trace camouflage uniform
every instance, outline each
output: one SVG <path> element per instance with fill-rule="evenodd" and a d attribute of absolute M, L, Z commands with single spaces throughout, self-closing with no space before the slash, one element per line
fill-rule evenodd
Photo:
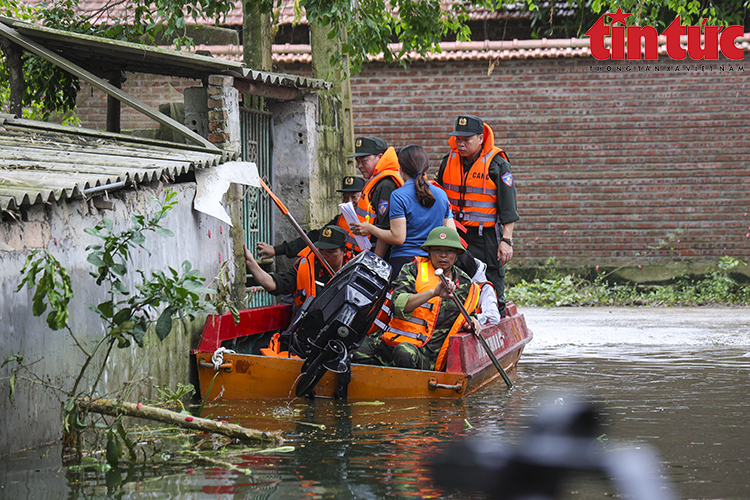
<path fill-rule="evenodd" d="M 382 330 L 377 331 L 366 338 L 361 346 L 353 355 L 352 362 L 356 363 L 427 370 L 434 370 L 438 354 L 446 337 L 457 317 L 461 314 L 453 299 L 443 299 L 440 308 L 434 333 L 426 345 L 418 348 L 409 342 L 403 342 L 394 347 L 387 344 L 382 340 Z M 402 318 L 409 318 L 412 313 L 407 313 L 403 310 L 410 295 L 417 294 L 415 285 L 417 273 L 417 266 L 415 262 L 411 262 L 403 266 L 397 278 L 393 282 L 392 303 L 391 307 L 394 314 Z M 458 276 L 456 295 L 463 304 L 467 297 L 471 284 L 471 279 L 467 274 L 454 265 L 452 269 L 454 282 Z"/>

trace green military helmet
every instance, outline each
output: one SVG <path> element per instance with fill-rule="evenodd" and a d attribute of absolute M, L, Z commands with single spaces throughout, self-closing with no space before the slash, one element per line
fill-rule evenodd
<path fill-rule="evenodd" d="M 428 247 L 437 246 L 452 248 L 455 248 L 460 255 L 466 252 L 458 233 L 455 229 L 444 226 L 433 228 L 421 248 L 426 251 L 428 251 Z"/>

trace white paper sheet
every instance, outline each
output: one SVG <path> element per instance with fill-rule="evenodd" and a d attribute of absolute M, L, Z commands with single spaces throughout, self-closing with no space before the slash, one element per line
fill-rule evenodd
<path fill-rule="evenodd" d="M 338 204 L 342 215 L 344 217 L 348 224 L 359 223 L 359 219 L 354 209 L 352 202 Z M 366 237 L 358 235 L 354 235 L 358 247 L 363 250 L 370 250 L 372 247 L 370 240 Z"/>
<path fill-rule="evenodd" d="M 196 194 L 194 200 L 194 209 L 212 216 L 232 226 L 231 218 L 222 204 L 222 198 L 227 191 L 231 182 L 261 188 L 259 173 L 256 164 L 252 162 L 236 161 L 231 161 L 216 166 L 196 171 Z"/>

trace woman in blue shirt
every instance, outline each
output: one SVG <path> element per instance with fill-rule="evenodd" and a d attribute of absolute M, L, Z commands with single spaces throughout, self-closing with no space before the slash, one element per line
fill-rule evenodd
<path fill-rule="evenodd" d="M 441 226 L 455 227 L 447 196 L 443 190 L 427 181 L 426 174 L 429 164 L 429 158 L 425 149 L 415 145 L 407 145 L 398 152 L 399 172 L 405 182 L 403 186 L 392 192 L 389 203 L 390 217 L 390 230 L 385 230 L 368 223 L 352 224 L 351 228 L 353 233 L 365 236 L 373 235 L 380 240 L 392 245 L 389 262 L 393 268 L 391 276 L 395 278 L 403 265 L 411 261 L 416 256 L 428 256 L 421 247 L 432 229 Z"/>

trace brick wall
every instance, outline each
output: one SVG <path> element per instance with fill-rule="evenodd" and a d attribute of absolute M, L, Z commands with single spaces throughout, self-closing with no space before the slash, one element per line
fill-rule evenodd
<path fill-rule="evenodd" d="M 139 73 L 127 73 L 127 79 L 122 86 L 123 90 L 154 108 L 158 108 L 159 104 L 171 102 L 182 102 L 185 88 L 191 86 L 201 86 L 201 81 L 176 77 L 167 77 L 159 75 L 151 75 Z M 103 129 L 106 125 L 106 94 L 81 81 L 81 89 L 78 95 L 76 112 L 81 121 L 81 125 L 86 128 Z M 127 105 L 122 103 L 121 110 L 121 130 L 148 129 L 159 129 L 159 124 Z"/>
<path fill-rule="evenodd" d="M 520 220 L 516 226 L 515 263 L 535 266 L 554 256 L 566 265 L 619 265 L 629 263 L 653 264 L 671 261 L 715 262 L 722 254 L 750 260 L 750 141 L 750 65 L 747 58 L 742 63 L 662 60 L 656 64 L 608 65 L 590 58 L 546 58 L 500 61 L 488 76 L 488 61 L 420 62 L 408 68 L 373 63 L 352 79 L 356 135 L 380 135 L 393 145 L 420 144 L 430 151 L 434 172 L 447 148 L 446 141 L 458 112 L 480 115 L 494 128 L 497 143 L 509 153 L 518 190 Z M 131 76 L 126 86 L 147 85 L 148 99 L 134 89 L 132 93 L 155 106 L 178 95 L 184 86 L 199 84 L 178 79 L 152 81 L 145 75 Z M 285 65 L 274 70 L 309 76 L 309 65 Z M 131 119 L 123 106 L 123 128 L 135 128 Z M 650 249 L 678 231 L 682 233 L 656 250 Z M 90 107 L 78 108 L 83 119 Z M 89 113 L 105 113 L 100 106 Z"/>
<path fill-rule="evenodd" d="M 533 266 L 555 256 L 565 265 L 591 265 L 652 264 L 675 260 L 714 261 L 724 254 L 747 260 L 750 256 L 750 71 L 747 56 L 743 63 L 690 62 L 682 65 L 668 58 L 649 65 L 607 65 L 589 58 L 536 59 L 500 61 L 488 76 L 488 61 L 433 62 L 413 64 L 410 69 L 373 63 L 352 81 L 356 135 L 381 135 L 392 145 L 420 144 L 429 150 L 434 172 L 447 148 L 446 141 L 458 113 L 481 115 L 495 131 L 497 144 L 509 153 L 517 186 L 520 220 L 516 226 L 515 262 Z M 658 250 L 649 250 L 677 231 L 682 232 Z"/>

